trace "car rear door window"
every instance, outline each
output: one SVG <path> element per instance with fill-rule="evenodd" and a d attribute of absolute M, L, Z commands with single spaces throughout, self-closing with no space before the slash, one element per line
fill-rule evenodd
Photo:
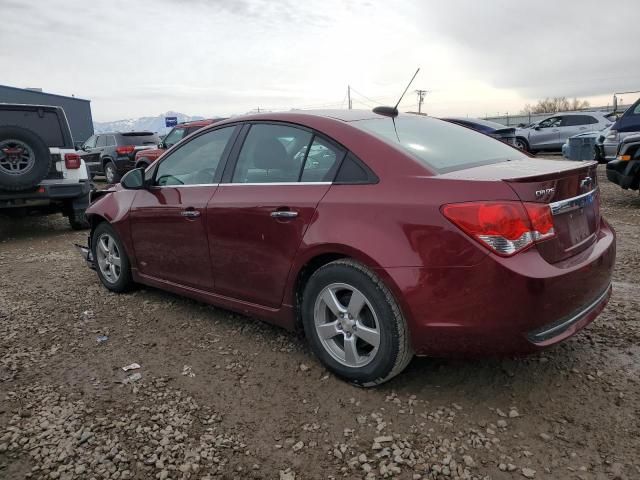
<path fill-rule="evenodd" d="M 287 125 L 265 124 L 253 124 L 250 129 L 245 139 L 239 155 L 232 179 L 232 183 L 291 183 L 299 180 L 306 156 L 312 140 L 313 134 L 309 131 Z"/>
<path fill-rule="evenodd" d="M 105 147 L 106 145 L 106 136 L 104 135 L 99 135 L 97 141 L 96 146 L 99 147 Z"/>
<path fill-rule="evenodd" d="M 236 126 L 227 127 L 207 132 L 182 145 L 168 155 L 158 166 L 155 178 L 155 185 L 162 186 L 197 185 L 214 183 L 215 175 L 226 152 Z"/>
<path fill-rule="evenodd" d="M 111 136 L 107 136 L 106 143 L 107 146 L 114 146 L 116 145 L 116 141 L 114 136 L 110 135 Z"/>
<path fill-rule="evenodd" d="M 315 136 L 306 156 L 306 158 L 300 179 L 303 182 L 328 182 L 333 180 L 340 163 L 345 154 L 344 150 L 317 136 Z"/>
<path fill-rule="evenodd" d="M 594 124 L 598 123 L 598 120 L 591 116 L 587 115 L 567 115 L 563 117 L 562 126 L 580 126 L 585 125 Z"/>

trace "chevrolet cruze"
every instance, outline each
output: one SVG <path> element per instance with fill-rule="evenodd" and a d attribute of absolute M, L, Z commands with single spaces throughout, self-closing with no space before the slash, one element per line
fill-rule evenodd
<path fill-rule="evenodd" d="M 86 256 L 106 288 L 121 293 L 139 282 L 263 319 L 289 329 L 302 326 L 312 350 L 329 370 L 362 387 L 380 384 L 401 372 L 414 355 L 431 356 L 510 355 L 534 352 L 564 340 L 594 320 L 609 299 L 615 255 L 615 234 L 601 215 L 595 162 L 572 162 L 536 159 L 481 133 L 434 118 L 384 111 L 380 114 L 363 110 L 277 113 L 234 118 L 203 129 L 174 146 L 147 170 L 136 169 L 127 174 L 120 185 L 99 193 L 87 211 L 92 227 Z"/>

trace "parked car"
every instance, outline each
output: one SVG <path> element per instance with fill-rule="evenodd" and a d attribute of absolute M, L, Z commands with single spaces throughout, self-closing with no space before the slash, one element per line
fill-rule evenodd
<path fill-rule="evenodd" d="M 571 162 L 536 159 L 470 129 L 425 116 L 399 114 L 395 118 L 366 111 L 339 111 L 270 113 L 230 119 L 204 128 L 174 146 L 147 169 L 134 169 L 119 184 L 101 193 L 88 210 L 92 228 L 85 254 L 106 289 L 121 293 L 138 282 L 251 315 L 294 330 L 299 321 L 314 352 L 328 369 L 358 385 L 372 387 L 400 373 L 414 355 L 442 356 L 516 354 L 534 352 L 567 339 L 595 319 L 609 299 L 615 254 L 615 234 L 601 215 L 595 162 Z"/>
<path fill-rule="evenodd" d="M 618 184 L 624 189 L 640 190 L 640 134 L 627 136 L 621 141 L 617 158 L 607 163 L 607 178 L 614 183 Z"/>
<path fill-rule="evenodd" d="M 476 118 L 467 118 L 449 117 L 440 119 L 473 129 L 515 147 L 516 135 L 515 136 L 516 128 L 506 126 L 498 123 Z"/>
<path fill-rule="evenodd" d="M 611 128 L 603 143 L 603 148 L 606 161 L 615 160 L 618 154 L 618 149 L 622 141 L 628 136 L 640 133 L 640 98 L 634 103 L 615 121 Z"/>
<path fill-rule="evenodd" d="M 173 128 L 158 144 L 156 148 L 152 148 L 136 152 L 135 165 L 136 168 L 146 168 L 168 149 L 184 138 L 202 128 L 218 121 L 224 120 L 224 118 L 218 118 L 216 119 L 206 119 L 195 121 L 182 123 Z"/>
<path fill-rule="evenodd" d="M 111 132 L 94 135 L 87 140 L 81 147 L 80 154 L 89 167 L 92 176 L 97 175 L 104 175 L 108 183 L 117 183 L 123 174 L 135 167 L 135 157 L 138 152 L 156 147 L 160 140 L 156 133 L 145 131 L 136 132 Z"/>
<path fill-rule="evenodd" d="M 532 152 L 543 151 L 560 151 L 563 145 L 569 137 L 589 131 L 599 130 L 613 125 L 613 119 L 601 112 L 589 112 L 571 113 L 566 112 L 556 114 L 524 128 L 517 128 L 516 133 L 516 146 L 523 150 Z"/>
<path fill-rule="evenodd" d="M 601 163 L 606 163 L 604 149 L 604 143 L 605 139 L 609 133 L 611 127 L 606 127 L 599 131 L 591 131 L 575 135 L 571 137 L 563 144 L 562 149 L 563 157 L 568 158 L 570 138 L 594 138 L 593 156 L 592 159 Z"/>
<path fill-rule="evenodd" d="M 91 186 L 86 166 L 75 150 L 71 132 L 64 110 L 60 107 L 0 103 L 0 213 L 14 217 L 22 217 L 27 215 L 61 213 L 67 217 L 72 228 L 81 229 L 89 226 L 85 218 L 85 210 L 89 204 Z"/>

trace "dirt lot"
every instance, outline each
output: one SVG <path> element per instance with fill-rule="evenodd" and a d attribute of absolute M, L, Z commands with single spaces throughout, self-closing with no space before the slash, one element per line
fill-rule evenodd
<path fill-rule="evenodd" d="M 0 218 L 0 478 L 101 479 L 253 478 L 298 479 L 342 478 L 581 479 L 640 479 L 640 196 L 621 190 L 601 177 L 605 215 L 618 232 L 618 257 L 612 301 L 596 322 L 571 340 L 540 355 L 522 359 L 489 359 L 482 361 L 415 359 L 401 376 L 377 389 L 356 389 L 331 376 L 316 362 L 303 338 L 248 318 L 148 288 L 126 295 L 109 294 L 100 284 L 95 274 L 83 265 L 72 243 L 84 241 L 85 234 L 71 231 L 61 216 L 17 221 Z M 121 367 L 137 361 L 142 369 L 124 373 Z M 122 384 L 129 374 L 140 372 L 140 380 Z M 103 334 L 109 338 L 101 344 L 96 339 Z"/>

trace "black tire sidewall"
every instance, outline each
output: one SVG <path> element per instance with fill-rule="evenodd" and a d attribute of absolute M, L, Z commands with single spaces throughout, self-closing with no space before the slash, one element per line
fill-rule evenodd
<path fill-rule="evenodd" d="M 0 171 L 0 189 L 15 191 L 31 189 L 36 186 L 48 175 L 51 165 L 51 155 L 49 149 L 45 143 L 37 134 L 30 130 L 21 127 L 13 126 L 4 126 L 0 128 L 0 141 L 8 139 L 20 140 L 29 146 L 33 151 L 35 158 L 35 164 L 31 170 L 21 175 L 13 175 L 5 174 Z"/>
<path fill-rule="evenodd" d="M 105 167 L 104 169 L 105 173 L 105 177 L 107 178 L 108 183 L 114 184 L 118 182 L 119 180 L 119 175 L 117 171 L 116 167 L 113 161 L 110 160 L 105 163 Z M 107 170 L 110 169 L 113 171 L 112 180 L 109 180 L 107 174 Z"/>
<path fill-rule="evenodd" d="M 389 376 L 397 362 L 400 351 L 399 327 L 394 310 L 387 299 L 387 294 L 366 274 L 351 266 L 343 264 L 329 264 L 316 272 L 307 283 L 303 296 L 302 307 L 302 320 L 305 334 L 314 353 L 329 370 L 357 385 L 362 385 L 374 383 Z M 316 298 L 323 288 L 332 283 L 346 283 L 356 288 L 366 296 L 375 311 L 381 335 L 381 340 L 378 351 L 373 361 L 363 367 L 353 368 L 342 365 L 331 356 L 325 349 L 317 335 L 314 323 L 314 310 Z"/>
<path fill-rule="evenodd" d="M 124 292 L 130 289 L 132 285 L 130 262 L 127 254 L 119 236 L 113 227 L 104 221 L 98 225 L 93 231 L 91 237 L 91 244 L 92 254 L 96 267 L 96 271 L 100 280 L 106 288 L 115 292 Z M 108 233 L 115 241 L 120 253 L 121 263 L 121 273 L 117 282 L 112 283 L 105 279 L 97 263 L 97 258 L 96 254 L 98 239 L 103 233 Z"/>

